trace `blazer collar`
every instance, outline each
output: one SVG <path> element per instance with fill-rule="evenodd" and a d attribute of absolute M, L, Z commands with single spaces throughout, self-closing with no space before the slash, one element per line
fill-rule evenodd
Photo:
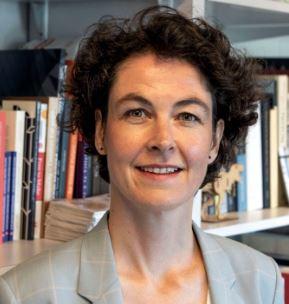
<path fill-rule="evenodd" d="M 193 230 L 199 244 L 202 253 L 207 274 L 209 283 L 210 294 L 212 303 L 220 303 L 225 304 L 230 303 L 230 295 L 236 279 L 235 273 L 233 269 L 229 259 L 226 253 L 219 243 L 218 240 L 219 236 L 213 236 L 204 232 L 193 222 Z"/>
<path fill-rule="evenodd" d="M 122 304 L 122 296 L 120 284 L 116 270 L 110 236 L 108 231 L 107 218 L 108 213 L 105 214 L 94 229 L 85 235 L 82 244 L 80 256 L 80 265 L 78 287 L 77 292 L 83 297 L 96 304 L 103 304 L 107 303 L 114 304 Z"/>
<path fill-rule="evenodd" d="M 120 284 L 116 269 L 110 236 L 109 234 L 107 220 L 108 213 L 105 214 L 94 229 L 88 233 L 84 235 L 81 249 L 78 288 L 77 290 L 80 295 L 95 304 L 103 304 L 107 303 L 114 304 L 123 304 L 123 298 Z M 218 242 L 218 238 L 204 232 L 193 222 L 193 229 L 202 253 L 208 278 L 211 298 L 211 303 L 229 303 L 229 295 L 236 279 L 234 271 L 226 254 Z"/>

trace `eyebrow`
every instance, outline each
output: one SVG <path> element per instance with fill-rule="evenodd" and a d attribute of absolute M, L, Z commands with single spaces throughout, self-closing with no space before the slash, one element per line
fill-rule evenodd
<path fill-rule="evenodd" d="M 210 109 L 208 105 L 198 97 L 190 97 L 181 100 L 177 102 L 174 106 L 174 108 L 178 108 L 190 105 L 197 105 L 201 107 L 206 113 L 210 113 Z M 142 96 L 135 93 L 130 93 L 126 95 L 117 100 L 117 104 L 122 104 L 127 101 L 135 101 L 147 107 L 153 108 L 153 104 L 149 100 Z"/>

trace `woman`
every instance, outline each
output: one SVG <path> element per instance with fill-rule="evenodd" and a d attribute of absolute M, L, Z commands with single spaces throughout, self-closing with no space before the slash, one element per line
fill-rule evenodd
<path fill-rule="evenodd" d="M 172 9 L 156 7 L 142 11 L 131 20 L 107 20 L 95 25 L 94 31 L 83 41 L 76 59 L 70 92 L 73 96 L 72 125 L 80 131 L 90 146 L 89 152 L 98 154 L 101 167 L 100 174 L 111 186 L 111 210 L 91 232 L 82 237 L 36 257 L 10 271 L 1 278 L 0 289 L 0 303 L 7 303 L 183 303 L 283 303 L 282 282 L 276 262 L 252 249 L 228 239 L 205 234 L 195 225 L 191 224 L 192 200 L 199 188 L 217 177 L 222 166 L 227 166 L 232 162 L 237 145 L 245 137 L 248 127 L 256 122 L 257 116 L 255 112 L 256 104 L 262 95 L 255 78 L 257 67 L 256 62 L 236 52 L 222 33 L 202 20 L 188 20 Z"/>

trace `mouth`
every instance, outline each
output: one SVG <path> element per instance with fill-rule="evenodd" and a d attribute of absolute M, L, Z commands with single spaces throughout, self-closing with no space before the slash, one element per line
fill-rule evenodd
<path fill-rule="evenodd" d="M 182 168 L 174 166 L 139 166 L 137 167 L 136 167 L 139 171 L 150 174 L 159 175 L 174 175 L 177 173 L 178 173 L 183 170 Z"/>

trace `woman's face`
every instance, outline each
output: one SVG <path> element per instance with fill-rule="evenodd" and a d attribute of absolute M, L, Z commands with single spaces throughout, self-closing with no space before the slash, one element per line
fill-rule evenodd
<path fill-rule="evenodd" d="M 214 133 L 212 123 L 212 97 L 200 72 L 188 63 L 175 59 L 161 60 L 151 53 L 130 58 L 120 65 L 110 92 L 106 125 L 103 127 L 100 121 L 96 124 L 96 145 L 99 152 L 107 155 L 108 167 L 110 176 L 112 200 L 116 203 L 120 200 L 142 207 L 150 207 L 162 209 L 169 209 L 191 201 L 202 182 L 205 176 L 208 164 L 212 162 L 216 157 L 223 130 L 223 122 L 219 121 Z M 105 149 L 98 149 L 102 144 Z"/>

